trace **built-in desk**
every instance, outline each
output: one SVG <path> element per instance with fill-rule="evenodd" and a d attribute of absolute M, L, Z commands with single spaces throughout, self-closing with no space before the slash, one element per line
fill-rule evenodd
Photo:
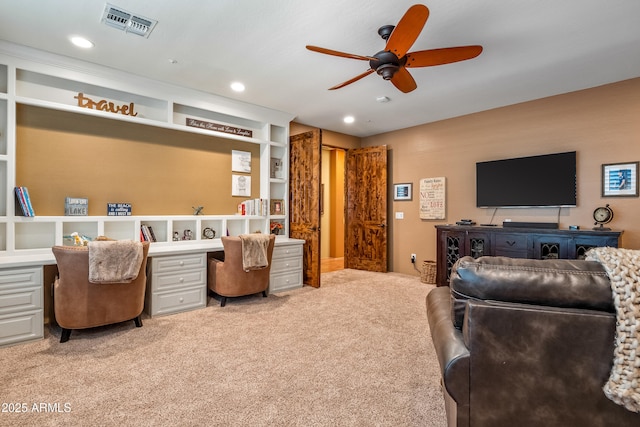
<path fill-rule="evenodd" d="M 444 286 L 448 285 L 452 267 L 458 259 L 464 256 L 470 256 L 477 258 L 483 256 L 503 256 L 515 258 L 544 259 L 583 259 L 589 249 L 595 247 L 618 247 L 622 231 L 570 230 L 476 226 L 437 225 L 437 286 Z"/>
<path fill-rule="evenodd" d="M 149 250 L 148 268 L 149 272 L 146 299 L 146 310 L 149 315 L 161 315 L 207 307 L 206 253 L 224 250 L 220 239 L 206 240 L 171 243 L 152 243 Z M 53 253 L 47 254 L 3 258 L 0 263 L 0 347 L 41 339 L 44 337 L 45 305 L 51 306 L 51 283 L 44 283 L 44 278 L 52 275 L 42 273 L 56 267 Z M 276 239 L 270 279 L 270 292 L 277 292 L 302 287 L 302 257 L 304 240 L 287 238 L 279 235 Z"/>

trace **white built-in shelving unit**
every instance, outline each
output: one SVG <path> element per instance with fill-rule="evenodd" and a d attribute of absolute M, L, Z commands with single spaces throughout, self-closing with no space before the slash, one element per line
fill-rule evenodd
<path fill-rule="evenodd" d="M 64 238 L 74 231 L 92 238 L 101 234 L 120 239 L 138 239 L 142 224 L 152 225 L 158 241 L 152 244 L 150 253 L 167 253 L 221 246 L 219 237 L 226 234 L 233 235 L 257 231 L 268 233 L 271 221 L 283 222 L 280 240 L 288 237 L 288 145 L 290 114 L 152 80 L 14 45 L 0 41 L 0 183 L 0 264 L 38 263 L 43 259 L 52 259 L 51 245 L 71 244 Z M 16 215 L 13 190 L 16 184 L 16 106 L 20 104 L 85 115 L 91 115 L 116 121 L 123 121 L 253 143 L 260 145 L 260 199 L 281 199 L 284 203 L 282 215 L 240 216 L 233 212 L 224 215 L 182 216 L 129 216 L 123 217 L 101 216 L 45 216 L 25 217 Z M 106 99 L 117 105 L 135 104 L 136 117 L 79 107 L 75 98 L 79 92 L 94 99 Z M 233 127 L 252 130 L 251 137 L 186 126 L 187 117 L 209 122 L 221 123 Z M 281 177 L 272 177 L 270 173 L 271 158 L 280 159 L 283 169 Z M 185 229 L 192 230 L 194 241 L 174 241 L 173 236 L 176 231 L 181 235 Z M 206 227 L 216 231 L 216 239 L 207 240 L 201 234 Z"/>

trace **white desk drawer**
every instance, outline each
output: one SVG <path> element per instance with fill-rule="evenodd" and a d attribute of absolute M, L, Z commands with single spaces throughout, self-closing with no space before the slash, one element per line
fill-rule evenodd
<path fill-rule="evenodd" d="M 23 288 L 7 290 L 0 290 L 0 314 L 4 314 L 14 312 L 23 312 L 41 309 L 43 305 L 42 302 L 42 290 L 38 287 L 31 287 L 29 288 Z"/>
<path fill-rule="evenodd" d="M 41 309 L 33 312 L 17 313 L 0 316 L 0 346 L 4 346 L 37 339 L 42 339 L 44 335 L 43 330 L 43 313 Z"/>
<path fill-rule="evenodd" d="M 153 292 L 159 292 L 174 289 L 186 288 L 196 286 L 206 286 L 206 269 L 200 269 L 167 274 L 154 274 L 152 278 L 153 282 Z"/>
<path fill-rule="evenodd" d="M 276 259 L 279 258 L 294 256 L 302 256 L 303 252 L 303 245 L 295 245 L 275 246 L 272 258 Z"/>
<path fill-rule="evenodd" d="M 0 271 L 0 291 L 11 289 L 28 287 L 39 286 L 41 285 L 41 268 L 33 268 L 31 269 L 11 269 Z"/>
<path fill-rule="evenodd" d="M 191 270 L 199 268 L 206 268 L 206 254 L 190 254 L 186 255 L 162 256 L 152 257 L 152 274 L 184 270 Z"/>
<path fill-rule="evenodd" d="M 296 257 L 277 259 L 272 259 L 272 263 L 270 273 L 275 274 L 282 272 L 289 272 L 293 270 L 302 270 L 302 259 L 301 255 Z"/>
<path fill-rule="evenodd" d="M 275 274 L 271 275 L 270 279 L 269 292 L 276 292 L 302 287 L 302 270 L 287 273 Z"/>
<path fill-rule="evenodd" d="M 170 292 L 154 293 L 152 297 L 153 312 L 152 315 L 160 315 L 180 312 L 200 308 L 206 307 L 206 287 L 199 287 Z"/>

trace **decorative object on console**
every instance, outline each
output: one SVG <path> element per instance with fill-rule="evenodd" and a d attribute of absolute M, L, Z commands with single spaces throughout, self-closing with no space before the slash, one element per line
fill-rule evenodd
<path fill-rule="evenodd" d="M 595 221 L 594 225 L 593 230 L 602 231 L 610 231 L 610 228 L 605 228 L 603 225 L 608 223 L 612 221 L 614 214 L 608 203 L 603 207 L 597 207 L 593 213 L 593 217 Z"/>
<path fill-rule="evenodd" d="M 420 215 L 420 219 L 445 219 L 446 213 L 446 184 L 445 177 L 436 177 L 434 178 L 425 178 L 420 180 L 420 206 L 419 211 Z"/>
<path fill-rule="evenodd" d="M 526 228 L 547 229 L 558 229 L 559 227 L 558 222 L 527 222 L 507 221 L 503 221 L 503 227 L 508 228 Z"/>
<path fill-rule="evenodd" d="M 412 201 L 412 183 L 400 183 L 398 184 L 394 184 L 394 201 Z"/>
<path fill-rule="evenodd" d="M 183 231 L 183 236 L 182 240 L 192 240 L 193 238 L 193 233 L 191 230 L 187 229 Z"/>
<path fill-rule="evenodd" d="M 602 197 L 639 197 L 638 187 L 638 168 L 639 162 L 630 162 L 626 163 L 602 164 Z"/>
<path fill-rule="evenodd" d="M 203 206 L 195 206 L 197 207 L 192 207 L 193 211 L 193 215 L 202 215 L 203 213 Z"/>

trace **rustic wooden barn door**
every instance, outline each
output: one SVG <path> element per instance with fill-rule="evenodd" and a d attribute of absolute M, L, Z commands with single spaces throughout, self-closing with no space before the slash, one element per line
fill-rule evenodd
<path fill-rule="evenodd" d="M 290 237 L 305 240 L 303 260 L 303 267 L 304 283 L 310 286 L 320 287 L 320 204 L 319 206 L 321 159 L 321 130 L 314 130 L 290 137 Z"/>
<path fill-rule="evenodd" d="M 346 165 L 345 238 L 345 268 L 349 268 L 381 272 L 387 272 L 387 146 L 347 150 Z"/>

